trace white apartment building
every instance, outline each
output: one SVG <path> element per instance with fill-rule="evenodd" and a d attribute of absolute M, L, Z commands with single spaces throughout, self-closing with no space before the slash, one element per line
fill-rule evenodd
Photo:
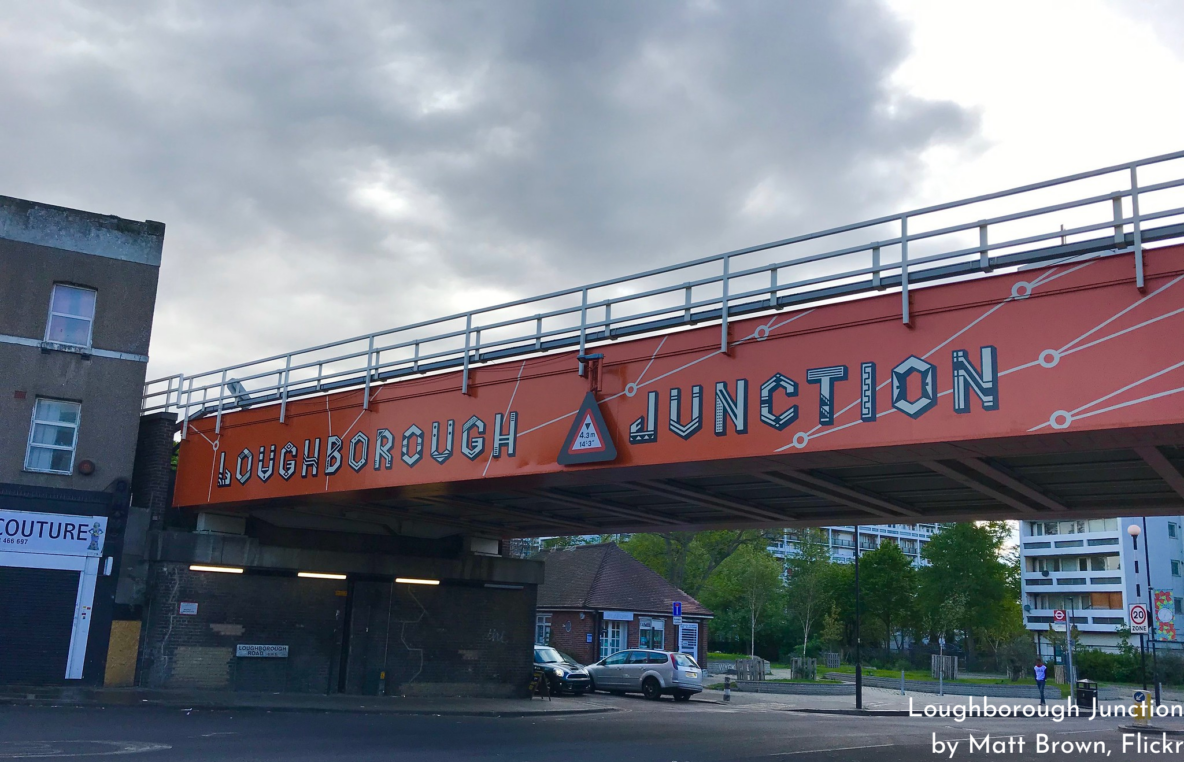
<path fill-rule="evenodd" d="M 1147 517 L 1146 530 L 1139 533 L 1137 553 L 1127 527 L 1136 525 L 1143 530 L 1142 517 L 1100 519 L 1020 522 L 1021 586 L 1025 623 L 1036 638 L 1044 658 L 1052 656 L 1052 648 L 1046 637 L 1055 609 L 1065 609 L 1080 634 L 1081 645 L 1111 650 L 1119 644 L 1118 627 L 1127 623 L 1127 607 L 1136 602 L 1148 604 L 1147 569 L 1144 542 L 1148 542 L 1152 590 L 1171 595 L 1167 605 L 1174 616 L 1174 627 L 1184 627 L 1181 611 L 1184 587 L 1184 516 Z M 1183 634 L 1168 626 L 1155 636 L 1161 648 L 1180 648 Z M 1138 636 L 1133 636 L 1131 644 L 1138 645 Z"/>
<path fill-rule="evenodd" d="M 922 566 L 921 549 L 942 526 L 936 523 L 912 524 L 859 525 L 859 540 L 862 553 L 878 548 L 883 540 L 897 544 L 916 566 Z M 854 526 L 820 527 L 825 535 L 832 561 L 846 563 L 854 561 L 855 535 Z M 796 530 L 785 530 L 779 541 L 769 545 L 769 551 L 778 558 L 783 560 L 797 554 L 798 534 Z"/>

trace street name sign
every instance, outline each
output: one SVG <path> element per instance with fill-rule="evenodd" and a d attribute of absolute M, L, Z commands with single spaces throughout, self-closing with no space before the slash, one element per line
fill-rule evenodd
<path fill-rule="evenodd" d="M 247 658 L 287 658 L 289 654 L 289 646 L 285 645 L 257 644 L 237 644 L 236 649 L 236 656 Z"/>

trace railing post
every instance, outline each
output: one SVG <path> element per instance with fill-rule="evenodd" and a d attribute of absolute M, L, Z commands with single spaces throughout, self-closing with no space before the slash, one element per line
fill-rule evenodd
<path fill-rule="evenodd" d="M 872 247 L 872 287 L 878 290 L 883 290 L 881 271 L 881 249 L 878 244 Z"/>
<path fill-rule="evenodd" d="M 770 268 L 770 307 L 777 308 L 778 288 L 778 268 Z"/>
<path fill-rule="evenodd" d="M 605 303 L 605 325 L 604 330 L 605 338 L 611 338 L 611 301 Z"/>
<path fill-rule="evenodd" d="M 286 419 L 286 410 L 290 380 L 290 370 L 292 355 L 289 353 L 285 358 L 285 367 L 283 373 L 283 382 L 281 388 L 281 400 L 280 423 L 285 423 Z M 318 376 L 318 386 L 320 382 L 320 378 Z"/>
<path fill-rule="evenodd" d="M 909 300 L 908 273 L 908 239 L 907 216 L 901 216 L 901 266 L 902 316 L 902 322 L 906 325 L 911 325 L 911 318 Z"/>
<path fill-rule="evenodd" d="M 216 418 L 215 434 L 220 434 L 221 421 L 222 415 L 223 401 L 226 390 L 225 388 L 227 380 L 227 371 L 223 370 L 222 372 L 220 385 Z"/>
<path fill-rule="evenodd" d="M 185 391 L 185 403 L 182 412 L 183 423 L 182 432 L 182 438 L 187 438 L 188 422 L 188 409 L 191 403 L 192 387 L 193 383 L 193 379 L 191 376 L 188 380 L 189 389 Z M 180 404 L 180 390 L 178 396 L 178 401 Z"/>
<path fill-rule="evenodd" d="M 585 353 L 586 337 L 586 322 L 588 294 L 587 287 L 582 290 L 582 298 L 580 314 L 580 327 L 579 356 L 583 357 Z M 578 371 L 581 378 L 585 373 L 585 363 L 581 359 L 578 364 Z"/>
<path fill-rule="evenodd" d="M 413 372 L 418 372 L 419 368 L 419 362 L 420 344 L 418 340 L 415 340 L 413 347 Z"/>
<path fill-rule="evenodd" d="M 181 395 L 185 380 L 185 374 L 179 374 L 177 378 L 178 382 L 176 393 L 176 406 L 180 408 L 181 402 Z M 168 411 L 167 402 L 167 395 L 166 398 L 166 412 Z"/>
<path fill-rule="evenodd" d="M 988 248 L 988 233 L 986 221 L 980 221 L 979 230 L 980 260 L 980 269 L 985 272 L 991 271 L 990 254 Z"/>
<path fill-rule="evenodd" d="M 721 347 L 720 352 L 726 354 L 728 351 L 728 303 L 729 293 L 730 255 L 725 255 L 723 259 L 722 293 L 721 304 Z"/>
<path fill-rule="evenodd" d="M 1122 191 L 1116 191 L 1112 193 L 1112 202 L 1114 225 L 1114 242 L 1117 247 L 1121 247 L 1124 243 L 1123 224 Z"/>
<path fill-rule="evenodd" d="M 366 375 L 364 385 L 364 391 L 363 410 L 368 410 L 370 397 L 371 375 L 373 360 L 373 355 L 374 339 L 373 334 L 369 337 L 368 346 L 366 368 Z"/>
<path fill-rule="evenodd" d="M 1141 220 L 1139 206 L 1139 194 L 1137 174 L 1137 166 L 1131 165 L 1130 172 L 1134 251 L 1136 274 L 1136 285 L 1139 291 L 1145 290 L 1143 253 L 1141 235 Z"/>
<path fill-rule="evenodd" d="M 536 315 L 536 334 L 535 347 L 536 351 L 541 351 L 543 319 L 541 315 Z"/>
<path fill-rule="evenodd" d="M 466 315 L 466 322 L 462 376 L 462 394 L 468 395 L 468 389 L 470 353 L 470 347 L 472 319 L 472 314 L 471 312 Z"/>
<path fill-rule="evenodd" d="M 689 323 L 691 319 L 692 311 L 691 307 L 692 303 L 692 286 L 686 284 L 685 288 L 684 311 L 684 320 Z"/>

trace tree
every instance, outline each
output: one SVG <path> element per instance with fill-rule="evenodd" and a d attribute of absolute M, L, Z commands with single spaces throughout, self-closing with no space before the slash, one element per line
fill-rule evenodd
<path fill-rule="evenodd" d="M 963 523 L 951 525 L 936 533 L 923 549 L 922 556 L 929 564 L 920 570 L 919 601 L 931 626 L 946 617 L 935 615 L 945 607 L 951 621 L 941 623 L 946 632 L 957 629 L 963 633 L 968 659 L 974 659 L 976 636 L 996 627 L 1006 616 L 1006 602 L 1013 597 L 1008 566 L 1001 558 L 1004 544 L 1011 532 L 1005 521 L 984 523 Z M 956 600 L 957 606 L 949 608 Z"/>
<path fill-rule="evenodd" d="M 916 572 L 910 560 L 895 542 L 883 541 L 878 548 L 861 556 L 861 594 L 865 610 L 883 625 L 886 637 L 891 641 L 895 641 L 898 648 L 904 648 L 903 628 L 913 617 L 917 591 Z"/>
<path fill-rule="evenodd" d="M 612 542 L 621 543 L 627 539 L 628 535 L 620 534 L 602 534 L 600 535 L 578 535 L 550 537 L 542 540 L 540 546 L 542 550 L 564 549 L 574 547 Z"/>
<path fill-rule="evenodd" d="M 766 548 L 747 544 L 742 546 L 721 563 L 704 587 L 704 601 L 709 607 L 742 611 L 749 630 L 750 655 L 755 655 L 755 642 L 758 625 L 767 614 L 771 604 L 781 591 L 780 567 Z"/>
<path fill-rule="evenodd" d="M 655 534 L 634 534 L 621 547 L 677 587 L 694 596 L 718 567 L 742 547 L 765 543 L 764 532 L 752 530 L 737 531 L 676 532 Z"/>
<path fill-rule="evenodd" d="M 787 600 L 789 610 L 802 626 L 802 655 L 805 656 L 812 627 L 829 609 L 831 598 L 830 573 L 833 565 L 825 535 L 817 528 L 799 531 L 797 552 L 786 561 L 786 570 L 788 579 Z"/>
<path fill-rule="evenodd" d="M 833 604 L 823 621 L 820 638 L 827 647 L 841 654 L 846 642 L 846 629 L 845 624 L 842 620 L 837 605 Z"/>

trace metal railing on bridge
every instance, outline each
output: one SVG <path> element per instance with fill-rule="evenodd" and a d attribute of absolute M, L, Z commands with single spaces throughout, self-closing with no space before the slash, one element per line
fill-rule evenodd
<path fill-rule="evenodd" d="M 999 269 L 1118 253 L 1134 253 L 1133 285 L 1143 289 L 1143 245 L 1149 242 L 1184 239 L 1184 150 L 837 227 L 663 267 L 193 374 L 177 374 L 145 382 L 142 413 L 180 412 L 185 423 L 198 416 L 215 415 L 218 432 L 224 411 L 264 404 L 278 404 L 282 422 L 290 399 L 345 389 L 364 389 L 363 406 L 369 408 L 372 385 L 408 376 L 460 369 L 462 393 L 467 393 L 473 365 L 575 347 L 583 358 L 592 344 L 719 321 L 721 351 L 727 352 L 731 319 L 886 290 L 900 291 L 902 322 L 911 323 L 909 289 L 918 283 L 973 277 Z"/>

